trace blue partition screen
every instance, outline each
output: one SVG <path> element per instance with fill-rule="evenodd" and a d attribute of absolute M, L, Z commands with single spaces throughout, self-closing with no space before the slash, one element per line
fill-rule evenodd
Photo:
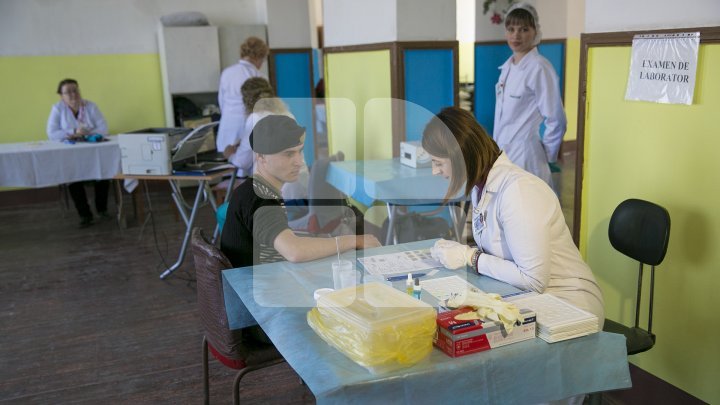
<path fill-rule="evenodd" d="M 548 43 L 544 44 L 539 44 L 538 49 L 539 53 L 549 60 L 558 75 L 561 92 L 561 95 L 564 95 L 564 73 L 565 45 L 564 43 Z"/>
<path fill-rule="evenodd" d="M 495 94 L 495 88 L 500 72 L 499 68 L 513 53 L 506 44 L 475 44 L 475 80 L 474 111 L 476 119 L 487 130 L 489 134 L 493 134 L 494 126 Z M 548 43 L 538 45 L 538 51 L 550 61 L 559 77 L 562 95 L 564 91 L 564 57 L 565 43 Z M 544 125 L 541 125 L 541 135 L 544 131 Z"/>
<path fill-rule="evenodd" d="M 298 124 L 306 128 L 306 135 L 304 153 L 306 163 L 311 166 L 315 158 L 314 143 L 312 91 L 314 87 L 312 80 L 311 63 L 311 52 L 289 52 L 287 53 L 273 53 L 274 68 L 277 96 L 284 100 L 295 117 Z"/>
<path fill-rule="evenodd" d="M 473 103 L 475 116 L 478 122 L 486 129 L 489 134 L 493 134 L 494 122 L 495 98 L 495 88 L 500 72 L 498 68 L 501 65 L 512 55 L 512 52 L 506 44 L 476 44 L 475 49 L 475 90 Z"/>
<path fill-rule="evenodd" d="M 319 81 L 323 76 L 321 61 L 322 55 L 322 50 L 315 48 L 312 49 L 313 63 L 313 87 L 316 87 Z"/>
<path fill-rule="evenodd" d="M 422 136 L 422 130 L 431 117 L 445 107 L 454 105 L 455 78 L 454 55 L 452 49 L 413 49 L 404 51 L 404 74 L 405 92 L 404 97 L 408 102 L 405 113 L 405 139 L 409 141 L 420 140 Z"/>

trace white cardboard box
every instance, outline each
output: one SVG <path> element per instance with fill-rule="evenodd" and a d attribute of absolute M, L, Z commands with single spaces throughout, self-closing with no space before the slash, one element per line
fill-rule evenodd
<path fill-rule="evenodd" d="M 401 142 L 400 147 L 400 163 L 414 168 L 425 167 L 429 167 L 431 163 L 429 155 L 426 152 L 422 147 L 420 141 L 413 141 L 409 142 Z"/>

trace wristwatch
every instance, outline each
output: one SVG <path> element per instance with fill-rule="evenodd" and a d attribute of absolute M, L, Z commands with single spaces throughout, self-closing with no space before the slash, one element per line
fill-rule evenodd
<path fill-rule="evenodd" d="M 478 270 L 477 266 L 478 260 L 480 256 L 482 253 L 480 249 L 477 249 L 474 253 L 471 259 L 471 264 L 472 268 L 476 271 Z"/>

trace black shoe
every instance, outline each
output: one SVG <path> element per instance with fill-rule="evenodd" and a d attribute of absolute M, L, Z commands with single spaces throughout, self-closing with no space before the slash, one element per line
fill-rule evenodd
<path fill-rule="evenodd" d="M 94 224 L 94 221 L 92 217 L 83 217 L 80 222 L 78 226 L 80 229 L 88 227 Z"/>

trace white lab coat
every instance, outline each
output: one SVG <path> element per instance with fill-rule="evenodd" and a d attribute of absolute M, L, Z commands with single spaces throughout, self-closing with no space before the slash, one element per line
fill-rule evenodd
<path fill-rule="evenodd" d="M 61 100 L 53 105 L 47 122 L 46 131 L 49 139 L 59 141 L 66 139 L 74 133 L 81 123 L 87 128 L 89 128 L 92 134 L 108 135 L 108 129 L 106 121 L 96 104 L 88 100 L 83 100 L 77 118 L 74 115 L 70 107 Z"/>
<path fill-rule="evenodd" d="M 549 61 L 538 53 L 537 48 L 533 48 L 518 64 L 512 64 L 512 57 L 499 67 L 501 71 L 496 88 L 496 100 L 493 138 L 511 161 L 527 171 L 536 175 L 545 181 L 548 185 L 553 186 L 548 162 L 555 162 L 566 130 L 567 122 L 562 103 L 558 77 Z M 544 139 L 540 139 L 539 128 L 545 119 Z"/>
<path fill-rule="evenodd" d="M 604 320 L 604 305 L 601 291 L 588 265 L 583 261 L 566 225 L 558 199 L 552 190 L 539 179 L 516 166 L 502 152 L 490 171 L 485 186 L 478 197 L 478 186 L 472 189 L 472 203 L 473 207 L 472 224 L 474 240 L 484 253 L 479 256 L 477 269 L 480 273 L 508 283 L 521 289 L 552 294 L 598 316 L 601 327 Z"/>
<path fill-rule="evenodd" d="M 217 151 L 222 152 L 228 146 L 236 143 L 241 135 L 245 125 L 246 113 L 242 98 L 241 88 L 247 79 L 260 76 L 263 77 L 262 73 L 250 62 L 240 59 L 238 63 L 227 68 L 221 73 L 218 98 L 221 115 L 216 142 Z"/>

